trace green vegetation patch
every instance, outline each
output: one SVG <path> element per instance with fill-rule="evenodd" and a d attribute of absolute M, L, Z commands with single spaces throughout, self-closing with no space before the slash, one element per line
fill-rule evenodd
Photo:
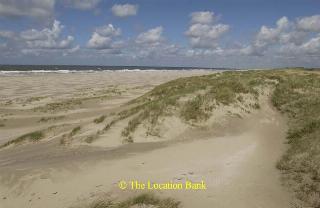
<path fill-rule="evenodd" d="M 135 205 L 138 207 L 146 207 L 167 208 L 177 208 L 181 207 L 179 202 L 171 198 L 159 198 L 154 195 L 149 193 L 144 193 L 146 194 L 141 194 L 137 196 L 128 199 L 124 201 L 119 202 L 107 201 L 102 201 L 96 202 L 89 206 L 89 208 L 126 208 L 135 207 Z"/>
<path fill-rule="evenodd" d="M 64 110 L 68 110 L 72 109 L 75 105 L 81 105 L 82 103 L 83 102 L 79 99 L 72 99 L 68 100 L 65 100 L 65 101 L 49 103 L 43 106 L 38 107 L 34 108 L 34 111 L 47 112 L 52 112 Z"/>
<path fill-rule="evenodd" d="M 122 132 L 122 136 L 127 137 L 132 136 L 132 133 L 144 122 L 151 126 L 149 129 L 151 133 L 159 122 L 160 117 L 176 114 L 180 118 L 189 123 L 203 121 L 207 120 L 210 116 L 213 109 L 218 105 L 229 105 L 238 102 L 244 102 L 244 100 L 238 97 L 242 94 L 246 94 L 251 95 L 258 100 L 258 92 L 257 88 L 266 82 L 262 74 L 249 72 L 225 72 L 223 73 L 217 73 L 209 75 L 181 78 L 159 85 L 149 92 L 142 96 L 128 103 L 128 108 L 118 113 L 111 123 L 107 124 L 105 130 L 109 129 L 112 125 L 121 120 L 132 117 Z M 258 108 L 258 104 L 251 107 Z M 190 98 L 183 102 L 184 98 Z"/>
<path fill-rule="evenodd" d="M 105 120 L 106 116 L 104 115 L 103 115 L 99 117 L 95 119 L 94 118 L 94 123 L 98 124 L 103 122 Z"/>
<path fill-rule="evenodd" d="M 285 114 L 288 118 L 288 122 L 289 128 L 287 136 L 287 140 L 289 144 L 289 149 L 278 163 L 277 166 L 284 174 L 285 181 L 286 181 L 296 194 L 297 198 L 304 202 L 307 207 L 320 208 L 320 76 L 314 73 L 309 73 L 301 71 L 298 73 L 291 73 L 290 75 L 282 76 L 279 83 L 272 96 L 272 101 L 275 107 Z"/>
<path fill-rule="evenodd" d="M 72 137 L 73 136 L 77 134 L 81 129 L 81 127 L 80 126 L 76 126 L 78 127 L 73 128 L 69 135 Z"/>
<path fill-rule="evenodd" d="M 65 118 L 65 116 L 53 116 L 49 117 L 44 117 L 40 118 L 38 122 L 41 123 L 45 123 L 46 122 L 59 120 Z"/>
<path fill-rule="evenodd" d="M 2 148 L 8 146 L 12 144 L 17 144 L 27 141 L 36 142 L 44 138 L 44 133 L 41 131 L 36 131 L 34 132 L 30 132 L 32 133 L 25 134 L 15 139 L 11 140 L 0 146 L 0 148 Z"/>

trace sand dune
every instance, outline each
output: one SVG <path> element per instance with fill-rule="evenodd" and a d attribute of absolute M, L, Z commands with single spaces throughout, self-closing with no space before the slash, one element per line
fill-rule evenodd
<path fill-rule="evenodd" d="M 38 208 L 84 207 L 100 197 L 121 200 L 146 190 L 121 190 L 118 186 L 118 182 L 136 180 L 144 183 L 149 180 L 154 183 L 197 181 L 205 181 L 207 190 L 150 190 L 160 196 L 169 196 L 181 201 L 182 207 L 190 208 L 197 207 L 241 207 L 246 208 L 255 207 L 282 208 L 289 207 L 292 200 L 290 193 L 281 186 L 279 173 L 274 166 L 285 150 L 284 140 L 287 127 L 284 118 L 269 104 L 270 92 L 266 91 L 260 98 L 260 108 L 240 117 L 226 116 L 228 108 L 216 110 L 218 120 L 214 120 L 215 127 L 202 129 L 182 126 L 173 119 L 170 124 L 177 133 L 173 138 L 154 141 L 136 140 L 133 144 L 123 144 L 116 134 L 109 133 L 91 144 L 73 141 L 70 145 L 60 145 L 62 135 L 80 125 L 81 128 L 74 139 L 81 138 L 100 128 L 99 124 L 92 123 L 100 115 L 111 115 L 123 108 L 124 103 L 143 94 L 156 85 L 178 77 L 209 73 L 205 72 L 142 72 L 101 75 L 71 75 L 63 78 L 58 75 L 46 75 L 47 82 L 35 77 L 7 77 L 2 87 L 6 98 L 2 100 L 1 113 L 5 126 L 0 129 L 1 142 L 3 143 L 24 133 L 41 129 L 51 129 L 45 131 L 46 138 L 37 143 L 28 142 L 18 145 L 11 145 L 0 150 L 0 208 L 16 208 L 27 207 Z M 72 103 L 68 108 L 54 112 L 46 111 L 33 111 L 36 108 L 50 103 L 77 97 L 90 99 L 82 100 L 80 105 Z M 108 89 L 111 85 L 122 93 L 112 92 L 106 99 L 100 89 Z M 27 101 L 26 93 L 32 97 L 47 97 L 34 101 Z M 14 80 L 22 80 L 20 86 L 11 86 Z M 40 123 L 39 118 L 56 117 Z M 43 91 L 36 89 L 46 85 Z M 32 80 L 40 80 L 34 84 Z M 76 88 L 74 83 L 80 83 Z M 83 90 L 86 86 L 90 90 Z"/>

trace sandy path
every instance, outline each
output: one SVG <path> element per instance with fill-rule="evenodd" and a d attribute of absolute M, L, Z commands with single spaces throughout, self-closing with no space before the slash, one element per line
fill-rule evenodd
<path fill-rule="evenodd" d="M 100 195 L 107 195 L 113 197 L 122 197 L 136 193 L 132 190 L 122 191 L 117 186 L 118 180 L 138 180 L 142 182 L 149 180 L 153 182 L 183 181 L 187 178 L 193 181 L 205 181 L 207 185 L 207 190 L 192 191 L 180 190 L 173 191 L 163 190 L 156 193 L 165 196 L 171 196 L 180 200 L 185 208 L 201 207 L 206 208 L 222 208 L 226 207 L 249 208 L 259 207 L 264 208 L 285 208 L 290 206 L 290 196 L 281 185 L 279 180 L 280 174 L 275 167 L 276 162 L 280 157 L 285 148 L 283 144 L 286 130 L 285 122 L 268 104 L 258 112 L 251 115 L 248 119 L 233 123 L 227 128 L 241 129 L 241 132 L 235 131 L 231 134 L 226 134 L 220 137 L 203 139 L 197 138 L 187 142 L 169 145 L 150 151 L 140 153 L 134 152 L 127 155 L 123 158 L 117 158 L 94 163 L 92 159 L 85 162 L 73 162 L 69 164 L 61 161 L 61 167 L 52 169 L 48 168 L 37 172 L 31 172 L 13 183 L 0 186 L 0 208 L 19 208 L 23 207 L 38 208 L 42 207 L 55 208 L 68 207 L 75 204 L 83 204 L 89 202 L 88 198 L 94 198 Z M 231 132 L 226 129 L 226 133 Z"/>

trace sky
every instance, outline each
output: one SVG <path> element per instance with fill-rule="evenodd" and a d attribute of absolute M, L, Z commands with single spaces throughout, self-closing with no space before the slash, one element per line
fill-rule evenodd
<path fill-rule="evenodd" d="M 253 68 L 298 67 L 320 67 L 320 0 L 163 0 L 135 0 L 120 1 L 108 0 L 0 0 L 0 64 L 25 64 L 110 65 L 155 66 L 227 67 L 232 68 Z"/>

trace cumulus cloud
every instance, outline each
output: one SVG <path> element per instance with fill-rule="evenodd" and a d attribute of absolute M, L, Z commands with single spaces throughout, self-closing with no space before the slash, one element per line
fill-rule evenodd
<path fill-rule="evenodd" d="M 0 2 L 0 16 L 7 17 L 16 17 L 27 16 L 31 17 L 42 18 L 50 16 L 52 16 L 54 8 L 55 2 L 55 0 L 3 0 L 1 1 Z"/>
<path fill-rule="evenodd" d="M 61 25 L 59 21 L 55 20 L 54 21 L 52 27 L 53 28 L 46 28 L 42 30 L 30 29 L 31 30 L 22 31 L 20 35 L 21 39 L 25 41 L 28 47 L 28 48 L 35 49 L 66 49 L 71 47 L 74 40 L 74 36 L 67 36 L 65 40 L 60 38 L 61 32 L 64 27 L 65 26 Z"/>
<path fill-rule="evenodd" d="M 211 24 L 214 20 L 214 13 L 209 11 L 204 11 L 200 12 L 195 12 L 191 13 L 191 22 L 194 23 L 207 24 Z"/>
<path fill-rule="evenodd" d="M 286 33 L 286 30 L 289 29 L 290 25 L 289 21 L 287 17 L 282 17 L 277 21 L 276 26 L 275 28 L 265 26 L 265 25 L 262 26 L 256 36 L 252 44 L 241 49 L 240 53 L 247 55 L 262 56 L 271 45 L 278 43 L 281 41 L 286 41 L 286 42 L 290 41 L 292 35 L 288 33 Z"/>
<path fill-rule="evenodd" d="M 237 51 L 241 54 L 255 56 L 262 56 L 267 54 L 271 50 L 274 54 L 281 55 L 291 56 L 304 55 L 315 55 L 320 53 L 320 40 L 319 35 L 315 36 L 312 34 L 315 32 L 320 31 L 320 24 L 318 20 L 320 21 L 320 16 L 317 15 L 313 16 L 300 18 L 295 21 L 290 22 L 287 17 L 283 17 L 279 19 L 276 23 L 276 27 L 272 27 L 262 26 L 259 31 L 255 37 L 253 42 L 245 47 L 244 47 Z"/>
<path fill-rule="evenodd" d="M 118 36 L 122 33 L 121 32 L 120 28 L 115 28 L 112 24 L 108 24 L 108 25 L 103 26 L 96 29 L 96 32 L 102 36 L 106 36 L 110 37 L 114 36 Z"/>
<path fill-rule="evenodd" d="M 320 57 L 320 35 L 319 35 L 316 37 L 312 38 L 308 41 L 300 46 L 301 50 L 306 53 L 312 55 L 318 55 L 316 56 Z"/>
<path fill-rule="evenodd" d="M 54 20 L 51 27 L 45 28 L 40 30 L 36 29 L 30 29 L 19 32 L 15 32 L 6 30 L 0 30 L 0 41 L 4 41 L 4 43 L 0 54 L 0 58 L 3 57 L 15 57 L 28 55 L 37 56 L 46 56 L 47 54 L 62 55 L 66 55 L 77 52 L 80 46 L 74 46 L 74 37 L 69 35 L 67 36 L 62 36 L 62 31 L 65 27 L 58 22 L 60 21 Z"/>
<path fill-rule="evenodd" d="M 121 34 L 121 30 L 119 28 L 115 28 L 112 24 L 108 24 L 108 25 L 103 26 L 96 29 L 93 33 L 87 44 L 88 49 L 89 48 L 102 50 L 103 49 L 110 49 L 115 48 L 118 46 L 117 42 L 113 42 L 115 37 L 120 35 Z"/>
<path fill-rule="evenodd" d="M 214 13 L 212 12 L 195 12 L 191 14 L 191 24 L 187 31 L 184 33 L 189 37 L 192 48 L 205 49 L 209 49 L 209 48 L 213 49 L 218 47 L 218 42 L 219 38 L 229 30 L 229 25 L 223 24 L 214 24 Z"/>
<path fill-rule="evenodd" d="M 115 4 L 111 9 L 112 12 L 115 16 L 120 17 L 124 17 L 133 16 L 137 14 L 138 10 L 138 5 L 128 4 Z"/>
<path fill-rule="evenodd" d="M 304 17 L 297 20 L 297 28 L 304 31 L 311 32 L 320 32 L 320 15 L 313 15 L 315 16 Z"/>
<path fill-rule="evenodd" d="M 9 39 L 15 36 L 14 32 L 7 30 L 0 30 L 0 38 Z"/>
<path fill-rule="evenodd" d="M 185 56 L 190 57 L 242 57 L 242 59 L 249 58 L 262 60 L 264 58 L 270 60 L 274 59 L 281 60 L 291 59 L 300 60 L 309 60 L 309 58 L 313 58 L 320 57 L 320 28 L 318 19 L 320 15 L 316 15 L 307 17 L 303 17 L 290 21 L 287 17 L 283 17 L 277 20 L 274 26 L 270 26 L 262 25 L 250 43 L 246 44 L 242 43 L 221 47 L 218 43 L 219 38 L 229 29 L 229 25 L 217 24 L 213 14 L 211 19 L 208 14 L 193 13 L 191 16 L 191 24 L 185 33 L 189 38 L 192 48 L 185 50 Z"/>
<path fill-rule="evenodd" d="M 162 36 L 163 28 L 162 26 L 158 26 L 158 27 L 151 29 L 138 35 L 137 39 L 136 37 L 136 42 L 139 44 L 147 44 L 151 46 L 152 45 L 157 45 L 165 39 Z"/>
<path fill-rule="evenodd" d="M 279 54 L 288 56 L 289 57 L 307 56 L 314 57 L 320 57 L 320 35 L 316 35 L 318 36 L 312 38 L 308 40 L 302 44 L 298 45 L 292 43 L 284 45 L 281 46 L 279 50 Z"/>
<path fill-rule="evenodd" d="M 54 12 L 55 4 L 58 3 L 63 6 L 69 7 L 82 10 L 86 10 L 93 9 L 97 7 L 101 0 L 2 0 L 0 3 L 0 17 L 24 17 L 43 18 L 54 17 Z"/>
<path fill-rule="evenodd" d="M 100 49 L 105 49 L 110 48 L 113 46 L 111 45 L 112 41 L 111 37 L 106 37 L 102 36 L 99 34 L 95 32 L 94 32 L 91 37 L 87 44 L 87 45 L 89 48 Z"/>

